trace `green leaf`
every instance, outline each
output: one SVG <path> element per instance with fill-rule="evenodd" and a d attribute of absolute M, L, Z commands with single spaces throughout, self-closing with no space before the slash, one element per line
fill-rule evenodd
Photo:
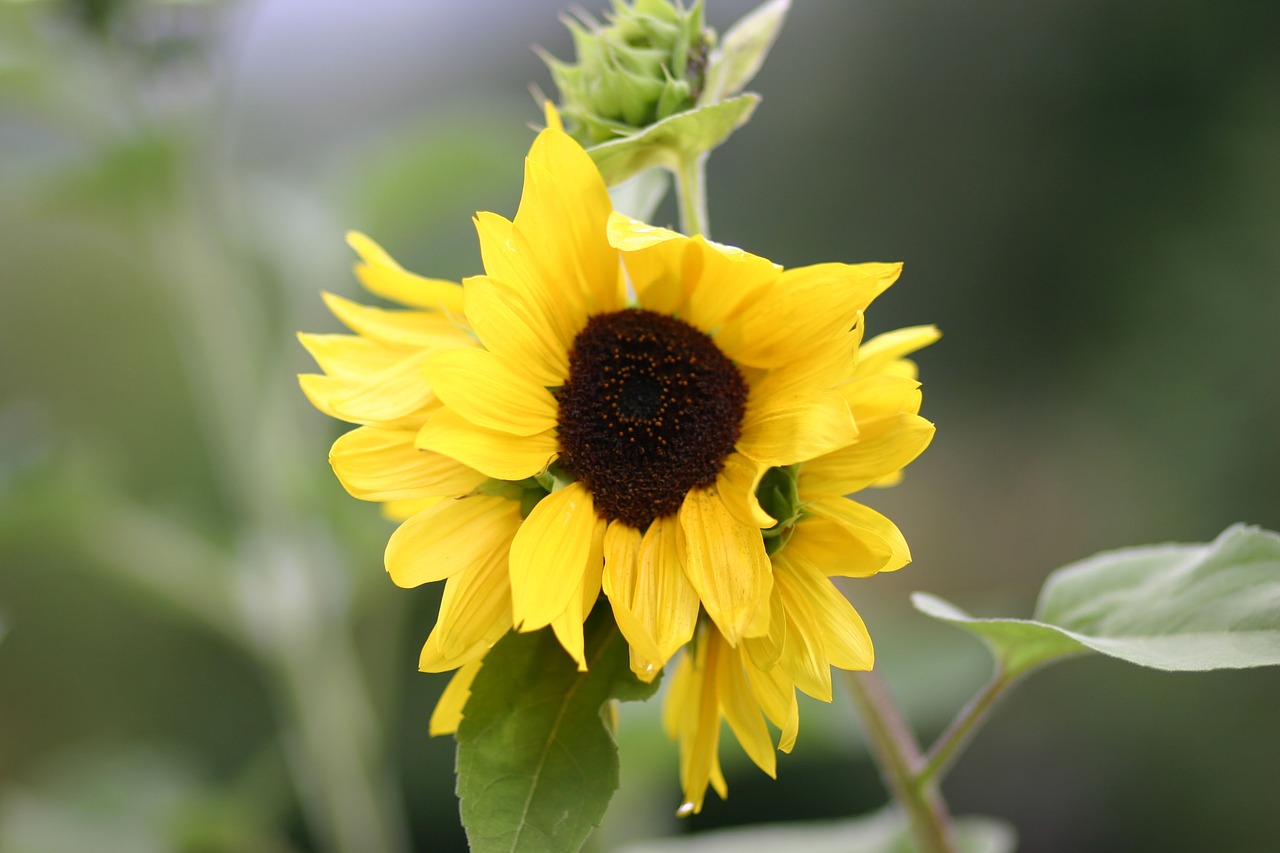
<path fill-rule="evenodd" d="M 570 853 L 579 849 L 602 817 L 619 781 L 617 748 L 603 713 L 610 698 L 646 699 L 657 687 L 639 682 L 630 671 L 627 645 L 614 624 L 608 606 L 597 607 L 585 625 L 587 672 L 581 673 L 549 629 L 530 634 L 510 633 L 488 653 L 473 685 L 458 732 L 458 795 L 472 853 Z"/>
<path fill-rule="evenodd" d="M 689 837 L 658 840 L 624 848 L 623 853 L 775 853 L 779 851 L 804 851 L 808 853 L 910 853 L 916 849 L 910 839 L 905 822 L 895 811 L 886 810 L 874 814 L 839 822 L 774 824 L 702 833 Z M 957 849 L 963 853 L 1012 853 L 1016 846 L 1016 833 L 1009 824 L 994 818 L 967 816 L 953 820 Z"/>
<path fill-rule="evenodd" d="M 676 172 L 681 163 L 712 150 L 749 119 L 759 101 L 759 95 L 747 93 L 731 99 L 679 113 L 662 120 L 633 135 L 587 148 L 608 185 L 613 186 L 646 169 L 660 166 Z"/>
<path fill-rule="evenodd" d="M 725 35 L 710 57 L 703 91 L 699 99 L 699 104 L 714 104 L 741 91 L 758 72 L 778 35 L 790 6 L 790 0 L 770 0 L 739 20 Z"/>
<path fill-rule="evenodd" d="M 988 643 L 1010 677 L 1063 655 L 1090 650 L 1148 667 L 1172 671 L 1195 671 L 1280 665 L 1280 534 L 1236 524 L 1208 544 L 1170 544 L 1129 548 L 1099 554 L 1052 573 L 1042 590 L 1033 620 L 977 619 L 937 597 L 921 593 L 913 594 L 913 603 L 922 612 L 975 633 Z"/>

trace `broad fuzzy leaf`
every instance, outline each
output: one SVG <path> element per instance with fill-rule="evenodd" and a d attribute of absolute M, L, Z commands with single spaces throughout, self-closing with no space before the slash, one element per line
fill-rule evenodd
<path fill-rule="evenodd" d="M 1169 671 L 1195 671 L 1280 665 L 1280 534 L 1237 524 L 1208 544 L 1164 544 L 1105 552 L 1053 572 L 1043 587 L 1033 620 L 977 619 L 937 597 L 917 592 L 912 599 L 917 608 L 928 615 L 952 623 L 984 638 L 1011 676 L 1036 665 L 1075 652 L 1091 650 L 1140 665 Z"/>
<path fill-rule="evenodd" d="M 597 607 L 584 628 L 589 671 L 581 674 L 549 629 L 529 634 L 510 633 L 489 652 L 473 684 L 458 731 L 457 788 L 472 853 L 571 853 L 578 850 L 601 819 L 618 784 L 618 751 L 603 713 L 610 698 L 641 699 L 651 694 L 657 685 L 642 685 L 630 672 L 627 648 L 606 607 Z"/>

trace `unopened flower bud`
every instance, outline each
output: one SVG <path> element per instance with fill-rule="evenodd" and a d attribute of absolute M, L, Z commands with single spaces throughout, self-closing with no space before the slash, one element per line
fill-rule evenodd
<path fill-rule="evenodd" d="M 605 15 L 604 25 L 583 11 L 565 21 L 574 39 L 577 63 L 565 62 L 543 53 L 562 100 L 560 109 L 568 131 L 586 146 L 626 136 L 695 105 L 702 90 L 708 54 L 714 41 L 714 33 L 704 28 L 701 0 L 686 9 L 680 0 L 634 0 L 629 6 L 625 0 L 613 0 L 613 10 Z"/>

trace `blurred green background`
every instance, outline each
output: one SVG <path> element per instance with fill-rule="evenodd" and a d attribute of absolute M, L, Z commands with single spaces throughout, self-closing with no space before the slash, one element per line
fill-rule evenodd
<path fill-rule="evenodd" d="M 367 230 L 414 271 L 453 278 L 480 270 L 470 215 L 478 209 L 513 214 L 536 108 L 525 88 L 550 82 L 531 45 L 569 56 L 560 0 L 172 2 L 0 2 L 0 752 L 0 849 L 7 852 L 461 850 L 450 739 L 428 739 L 425 724 L 444 679 L 414 672 L 439 590 L 397 591 L 380 566 L 389 524 L 340 489 L 324 459 L 341 428 L 307 407 L 292 375 L 312 368 L 292 333 L 336 330 L 318 291 L 356 295 L 343 230 Z M 753 88 L 765 96 L 755 119 L 711 158 L 708 183 L 714 236 L 783 263 L 904 259 L 904 278 L 872 308 L 870 331 L 936 321 L 945 338 L 919 358 L 937 440 L 901 486 L 869 498 L 905 530 L 916 559 L 905 571 L 846 587 L 876 637 L 879 661 L 924 736 L 935 734 L 987 675 L 979 645 L 909 610 L 907 593 L 926 588 L 984 615 L 1027 615 L 1048 570 L 1101 549 L 1165 540 L 1206 541 L 1236 519 L 1280 529 L 1280 6 L 1272 2 L 1049 0 L 1032 4 L 802 0 Z M 1027 851 L 1271 851 L 1279 847 L 1280 681 L 1273 670 L 1172 676 L 1089 658 L 1036 675 L 1004 703 L 944 784 L 954 810 L 1011 818 Z M 657 705 L 622 708 L 623 783 L 595 849 L 730 824 L 845 816 L 877 808 L 885 798 L 842 697 L 832 707 L 806 703 L 799 744 L 771 782 L 726 747 L 730 799 L 679 822 L 675 753 L 658 732 Z M 754 3 L 709 0 L 708 21 L 722 31 Z"/>

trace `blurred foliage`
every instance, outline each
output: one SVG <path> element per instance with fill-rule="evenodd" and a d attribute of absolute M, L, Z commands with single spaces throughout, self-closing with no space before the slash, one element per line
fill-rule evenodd
<path fill-rule="evenodd" d="M 446 4 L 51 0 L 0 4 L 0 608 L 7 631 L 0 649 L 0 848 L 19 850 L 335 850 L 342 820 L 408 827 L 406 849 L 460 850 L 451 740 L 426 738 L 426 720 L 444 680 L 413 672 L 439 593 L 394 591 L 379 565 L 387 524 L 341 491 L 323 461 L 338 427 L 307 409 L 290 375 L 309 367 L 291 332 L 332 329 L 316 294 L 355 291 L 341 235 L 348 226 L 374 233 L 412 270 L 456 278 L 479 270 L 470 214 L 514 211 L 535 107 L 521 96 L 529 79 L 550 86 L 529 43 L 569 55 L 556 1 Z M 753 88 L 765 96 L 754 118 L 709 161 L 713 234 L 783 263 L 905 259 L 905 278 L 872 309 L 871 331 L 937 321 L 946 337 L 919 360 L 938 439 L 900 487 L 875 496 L 911 541 L 916 563 L 896 575 L 845 586 L 876 638 L 879 661 L 925 734 L 936 731 L 984 677 L 982 652 L 909 610 L 907 592 L 927 588 L 984 613 L 1027 612 L 1046 570 L 1101 549 L 1159 540 L 1203 541 L 1236 520 L 1280 528 L 1280 359 L 1274 325 L 1280 314 L 1280 52 L 1280 6 L 1261 0 L 1206 3 L 858 4 L 815 0 L 798 4 Z M 1274 710 L 1280 691 L 1273 673 L 1166 676 L 1096 659 L 1066 664 L 1030 683 L 1002 706 L 944 786 L 956 811 L 1009 816 L 1028 851 L 1274 849 Z M 597 846 L 724 825 L 865 813 L 885 799 L 840 701 L 804 704 L 801 739 L 772 782 L 726 753 L 731 799 L 678 823 L 675 750 L 661 738 L 655 703 L 623 708 L 622 785 Z M 710 2 L 707 22 L 722 31 L 754 2 Z"/>

